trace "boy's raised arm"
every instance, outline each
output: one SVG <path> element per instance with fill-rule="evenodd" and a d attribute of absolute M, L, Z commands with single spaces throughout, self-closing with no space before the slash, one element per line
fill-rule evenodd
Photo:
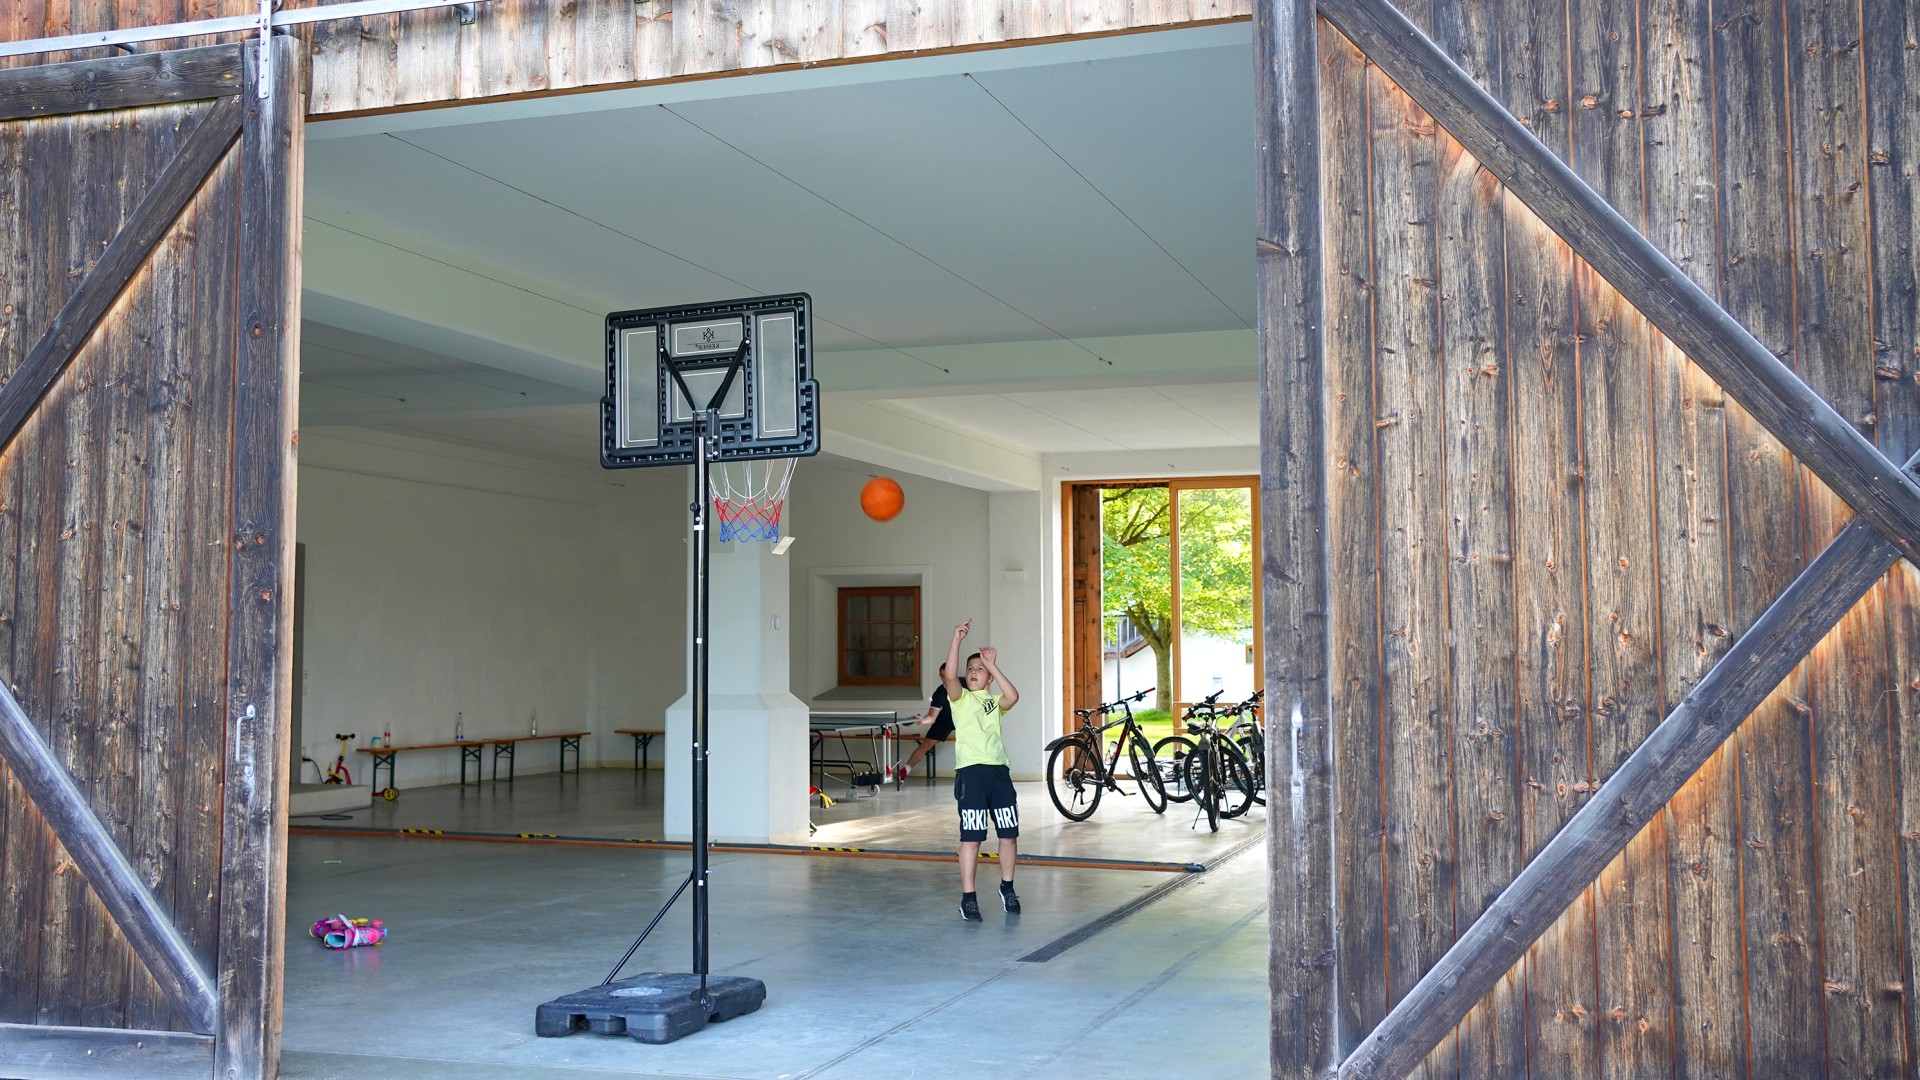
<path fill-rule="evenodd" d="M 1020 698 L 1018 690 L 997 666 L 997 649 L 991 646 L 985 646 L 980 649 L 980 657 L 992 678 L 993 682 L 1000 687 L 1001 691 L 998 703 L 999 709 L 1004 712 L 1015 706 Z"/>
<path fill-rule="evenodd" d="M 955 673 L 961 671 L 959 656 L 961 642 L 970 630 L 970 620 L 966 620 L 956 626 L 951 639 L 942 676 L 942 683 L 948 693 L 950 700 L 957 699 L 964 690 L 964 684 L 957 678 Z"/>

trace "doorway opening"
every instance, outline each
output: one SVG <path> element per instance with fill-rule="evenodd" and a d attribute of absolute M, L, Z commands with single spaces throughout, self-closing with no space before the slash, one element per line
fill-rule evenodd
<path fill-rule="evenodd" d="M 1190 704 L 1218 692 L 1222 701 L 1243 700 L 1259 687 L 1263 648 L 1258 570 L 1261 557 L 1257 476 L 1229 476 L 1174 479 L 1069 482 L 1063 485 L 1066 580 L 1066 729 L 1074 727 L 1073 712 L 1152 687 L 1154 694 L 1141 705 L 1151 726 L 1167 725 Z"/>

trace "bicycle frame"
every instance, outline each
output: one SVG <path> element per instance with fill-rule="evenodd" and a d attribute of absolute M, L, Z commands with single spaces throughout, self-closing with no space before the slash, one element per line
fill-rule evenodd
<path fill-rule="evenodd" d="M 1151 689 L 1090 709 L 1076 711 L 1080 724 L 1077 730 L 1047 743 L 1047 782 L 1053 802 L 1069 820 L 1085 820 L 1097 808 L 1102 792 L 1109 790 L 1125 795 L 1118 783 L 1118 763 L 1122 754 L 1133 747 L 1137 765 L 1148 742 L 1130 706 L 1151 693 Z M 1135 767 L 1133 778 L 1155 813 L 1164 811 L 1165 799 L 1155 769 Z M 1119 731 L 1109 751 L 1103 740 L 1115 728 Z M 1122 715 L 1103 723 L 1099 718 L 1118 711 Z"/>

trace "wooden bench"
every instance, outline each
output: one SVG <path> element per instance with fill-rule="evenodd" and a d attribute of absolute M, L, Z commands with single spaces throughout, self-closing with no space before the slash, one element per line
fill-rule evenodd
<path fill-rule="evenodd" d="M 559 740 L 559 774 L 564 776 L 566 752 L 570 749 L 574 752 L 576 776 L 580 770 L 580 741 L 588 732 L 572 732 L 491 738 L 483 741 L 494 747 L 493 770 L 493 779 L 498 781 L 498 765 L 502 755 L 507 759 L 509 767 L 508 783 L 512 783 L 514 778 L 515 745 L 521 741 Z"/>
<path fill-rule="evenodd" d="M 538 735 L 496 737 L 415 744 L 373 746 L 357 748 L 357 752 L 371 756 L 370 772 L 373 788 L 377 792 L 395 788 L 395 756 L 406 751 L 455 748 L 461 751 L 460 785 L 465 787 L 468 762 L 473 762 L 476 786 L 480 782 L 484 748 L 493 747 L 493 780 L 498 781 L 498 763 L 504 755 L 509 765 L 508 783 L 512 783 L 514 778 L 515 746 L 519 741 L 560 740 L 560 773 L 564 776 L 566 752 L 574 752 L 576 776 L 580 771 L 580 741 L 588 732 L 564 732 Z M 379 772 L 383 767 L 387 770 L 388 784 L 384 789 L 378 782 Z"/>
<path fill-rule="evenodd" d="M 616 728 L 613 733 L 628 735 L 633 738 L 635 771 L 643 771 L 647 768 L 648 752 L 651 743 L 655 737 L 665 733 L 657 729 Z"/>

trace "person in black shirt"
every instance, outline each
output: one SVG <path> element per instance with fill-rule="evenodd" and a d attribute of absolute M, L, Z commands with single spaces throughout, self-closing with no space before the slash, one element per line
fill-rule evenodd
<path fill-rule="evenodd" d="M 947 668 L 943 662 L 940 669 L 942 681 L 931 694 L 928 711 L 919 719 L 934 721 L 925 733 L 907 761 L 897 768 L 896 779 L 903 781 L 927 754 L 939 743 L 951 739 L 954 731 L 953 718 L 944 679 Z"/>

